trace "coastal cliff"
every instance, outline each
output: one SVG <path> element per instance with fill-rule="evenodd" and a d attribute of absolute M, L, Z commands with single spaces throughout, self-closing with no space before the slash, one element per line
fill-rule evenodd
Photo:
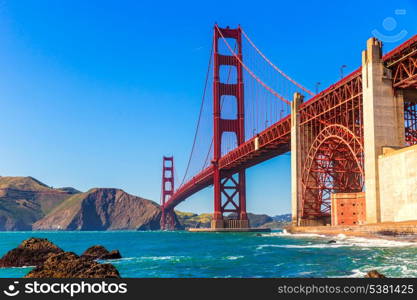
<path fill-rule="evenodd" d="M 33 224 L 33 230 L 136 230 L 156 230 L 160 229 L 160 224 L 161 210 L 159 205 L 152 201 L 131 195 L 119 189 L 107 188 L 94 188 L 85 193 L 79 193 L 67 199 L 58 206 L 45 217 Z"/>

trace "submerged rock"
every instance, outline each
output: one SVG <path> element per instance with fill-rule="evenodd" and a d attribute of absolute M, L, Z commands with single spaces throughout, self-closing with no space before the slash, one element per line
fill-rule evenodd
<path fill-rule="evenodd" d="M 119 273 L 113 265 L 109 264 L 101 264 L 91 259 L 80 257 L 74 253 L 70 252 L 64 252 L 56 254 L 50 255 L 46 261 L 40 266 L 38 266 L 26 275 L 25 278 L 121 278 Z"/>
<path fill-rule="evenodd" d="M 89 248 L 80 256 L 83 258 L 85 258 L 94 260 L 99 259 L 103 260 L 110 259 L 118 259 L 122 258 L 120 252 L 117 250 L 108 251 L 106 248 L 100 245 L 96 245 Z"/>
<path fill-rule="evenodd" d="M 41 238 L 30 238 L 30 239 L 23 241 L 18 247 L 11 250 L 4 255 L 0 260 L 0 267 L 13 267 L 34 266 L 38 266 L 45 262 L 50 255 L 60 253 L 64 251 L 55 245 L 47 239 Z"/>
<path fill-rule="evenodd" d="M 368 272 L 365 276 L 365 278 L 385 278 L 387 277 L 375 270 L 372 270 Z"/>

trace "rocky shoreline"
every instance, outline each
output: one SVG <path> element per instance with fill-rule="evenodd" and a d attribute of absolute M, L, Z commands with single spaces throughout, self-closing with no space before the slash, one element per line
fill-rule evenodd
<path fill-rule="evenodd" d="M 80 256 L 72 252 L 66 252 L 48 240 L 41 238 L 31 238 L 24 241 L 17 247 L 7 252 L 0 260 L 0 268 L 19 267 L 35 267 L 24 278 L 121 278 L 119 272 L 112 264 L 106 263 L 100 263 L 95 260 L 120 259 L 122 256 L 118 250 L 108 251 L 105 247 L 98 245 L 90 247 Z"/>

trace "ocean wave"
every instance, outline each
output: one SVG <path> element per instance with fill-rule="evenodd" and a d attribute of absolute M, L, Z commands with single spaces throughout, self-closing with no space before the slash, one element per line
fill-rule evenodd
<path fill-rule="evenodd" d="M 388 277 L 416 277 L 417 275 L 417 270 L 415 269 L 411 269 L 406 265 L 398 265 L 396 262 L 395 264 L 382 266 L 369 266 L 369 265 L 362 267 L 364 268 L 359 268 L 351 270 L 351 274 L 343 277 L 350 278 L 364 278 L 367 273 L 372 270 L 376 270 L 381 273 L 387 276 Z M 336 276 L 339 277 L 341 276 Z"/>
<path fill-rule="evenodd" d="M 179 261 L 188 257 L 182 256 L 141 256 L 143 257 L 138 257 L 138 259 L 143 260 L 162 261 L 166 260 L 175 261 Z"/>
<path fill-rule="evenodd" d="M 327 236 L 318 234 L 310 233 L 306 233 L 300 234 L 302 233 L 292 234 L 288 232 L 288 231 L 284 229 L 282 232 L 274 232 L 270 233 L 262 234 L 262 236 L 267 237 L 271 237 L 275 236 L 282 237 L 320 237 L 325 237 Z"/>
<path fill-rule="evenodd" d="M 369 239 L 357 237 L 345 237 L 337 237 L 335 242 L 329 243 L 311 243 L 311 242 L 304 244 L 299 245 L 287 244 L 269 244 L 261 245 L 257 246 L 256 250 L 261 250 L 265 248 L 286 248 L 290 249 L 319 248 L 332 248 L 351 247 L 355 247 L 364 249 L 375 248 L 387 248 L 410 247 L 417 247 L 417 243 L 413 242 L 399 241 L 379 239 Z"/>
<path fill-rule="evenodd" d="M 368 271 L 358 269 L 355 269 L 351 270 L 352 274 L 344 276 L 328 276 L 331 278 L 338 278 L 342 277 L 347 278 L 364 278 Z M 371 270 L 370 268 L 369 270 Z"/>
<path fill-rule="evenodd" d="M 417 243 L 414 242 L 400 241 L 381 239 L 375 239 L 356 237 L 344 237 L 342 238 L 338 238 L 340 239 L 342 243 L 346 243 L 348 245 L 359 247 L 368 247 L 366 248 L 373 247 L 383 248 L 402 247 L 417 247 Z"/>
<path fill-rule="evenodd" d="M 30 268 L 34 268 L 37 266 L 22 266 L 20 267 L 5 267 L 1 268 L 4 270 L 9 269 L 25 269 Z"/>
<path fill-rule="evenodd" d="M 100 259 L 96 261 L 103 263 L 110 262 L 110 263 L 114 263 L 128 261 L 136 260 L 138 258 L 136 257 L 122 257 L 124 258 L 112 259 L 100 260 Z"/>
<path fill-rule="evenodd" d="M 312 234 L 307 233 L 303 234 L 294 234 L 288 233 L 285 229 L 281 232 L 275 232 L 261 235 L 267 237 L 275 236 L 280 237 L 308 238 L 317 238 L 330 240 L 332 239 L 336 239 L 336 243 L 327 244 L 303 245 L 274 245 L 277 246 L 287 248 L 319 248 L 330 247 L 334 248 L 343 247 L 362 247 L 366 248 L 375 247 L 383 248 L 402 247 L 417 247 L 417 243 L 415 242 L 393 240 L 377 238 L 367 238 L 348 236 L 344 234 L 339 234 L 335 237 L 317 234 L 312 233 Z"/>
<path fill-rule="evenodd" d="M 340 244 L 336 244 L 332 243 L 334 244 L 317 244 L 297 245 L 274 245 L 276 244 L 270 245 L 261 245 L 257 246 L 256 250 L 262 250 L 262 249 L 271 247 L 272 248 L 280 248 L 295 249 L 314 248 L 331 248 L 348 247 L 348 245 Z"/>

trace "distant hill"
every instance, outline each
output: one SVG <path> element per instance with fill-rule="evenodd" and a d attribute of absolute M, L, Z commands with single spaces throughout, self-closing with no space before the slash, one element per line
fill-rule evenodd
<path fill-rule="evenodd" d="M 161 209 L 157 203 L 127 193 L 120 189 L 104 188 L 95 188 L 83 193 L 71 187 L 53 188 L 32 177 L 0 177 L 0 231 L 45 230 L 160 230 Z M 212 213 L 199 214 L 176 211 L 175 223 L 177 229 L 196 227 L 210 227 Z M 248 217 L 252 227 L 263 227 L 280 228 L 292 219 L 290 214 L 271 217 L 265 214 L 256 214 L 248 213 Z"/>
<path fill-rule="evenodd" d="M 200 214 L 191 213 L 187 212 L 175 211 L 179 221 L 184 228 L 206 228 L 210 227 L 211 220 L 212 218 L 212 214 L 206 213 Z"/>
<path fill-rule="evenodd" d="M 275 229 L 282 228 L 287 225 L 291 222 L 291 214 L 284 214 L 282 215 L 277 215 L 270 218 L 272 218 L 272 222 L 266 223 L 262 226 Z"/>
<path fill-rule="evenodd" d="M 119 189 L 107 188 L 95 188 L 83 193 L 78 193 L 67 199 L 54 209 L 46 216 L 33 225 L 33 230 L 138 230 L 156 230 L 160 229 L 161 210 L 159 205 L 152 201 L 131 195 Z"/>
<path fill-rule="evenodd" d="M 69 190 L 59 189 L 55 189 L 48 186 L 32 177 L 0 177 L 0 231 L 17 230 L 31 230 L 32 224 L 46 215 L 54 208 L 66 199 L 79 192 L 74 189 Z"/>
<path fill-rule="evenodd" d="M 291 221 L 291 214 L 280 215 L 273 217 L 271 217 L 265 214 L 258 214 L 248 213 L 248 217 L 250 222 L 251 227 L 261 227 L 276 228 L 280 228 L 286 224 Z M 199 215 L 194 213 L 175 211 L 179 221 L 184 228 L 206 228 L 210 227 L 210 223 L 212 218 L 212 214 L 204 213 Z M 234 217 L 231 215 L 227 217 Z"/>
<path fill-rule="evenodd" d="M 292 215 L 290 214 L 283 214 L 281 215 L 277 215 L 271 218 L 275 221 L 282 222 L 291 222 Z"/>

